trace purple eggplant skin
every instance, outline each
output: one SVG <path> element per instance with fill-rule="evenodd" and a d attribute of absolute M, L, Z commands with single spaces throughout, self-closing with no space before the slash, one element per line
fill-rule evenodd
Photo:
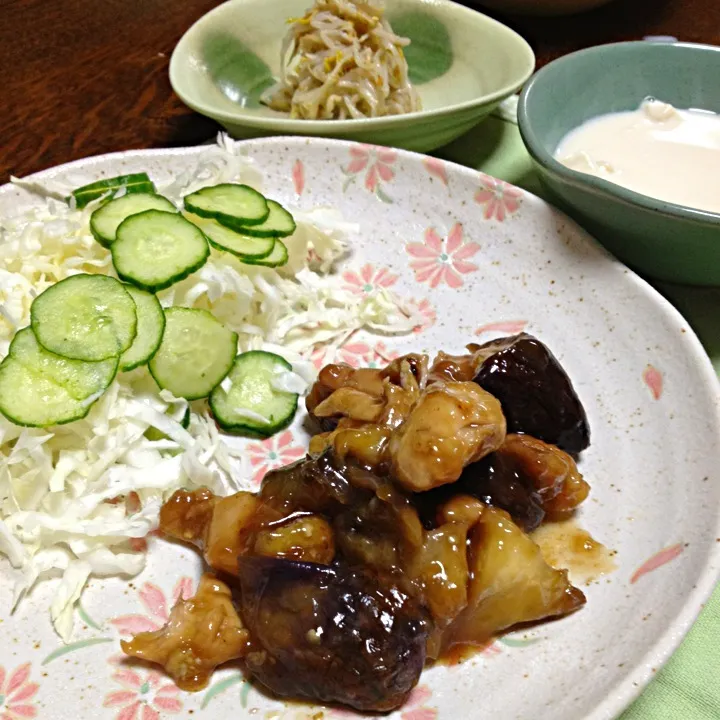
<path fill-rule="evenodd" d="M 569 377 L 551 351 L 538 339 L 525 333 L 514 336 L 492 341 L 481 348 L 493 346 L 499 349 L 483 361 L 474 379 L 480 386 L 499 400 L 506 418 L 509 433 L 525 433 L 558 447 L 571 454 L 577 454 L 590 445 L 590 432 L 586 413 Z"/>
<path fill-rule="evenodd" d="M 494 453 L 466 467 L 458 482 L 457 490 L 477 498 L 484 503 L 507 511 L 515 523 L 527 533 L 531 532 L 541 524 L 545 516 L 540 497 L 535 491 L 531 480 L 522 474 L 511 460 L 498 453 Z"/>
<path fill-rule="evenodd" d="M 427 637 L 431 629 L 425 609 L 392 578 L 345 566 L 325 566 L 279 559 L 241 556 L 239 560 L 239 591 L 236 597 L 244 622 L 252 634 L 254 650 L 247 655 L 246 666 L 253 677 L 273 693 L 281 697 L 304 698 L 324 703 L 339 703 L 363 712 L 388 712 L 402 705 L 418 681 L 425 662 Z"/>
<path fill-rule="evenodd" d="M 424 526 L 429 530 L 437 527 L 438 510 L 454 496 L 465 495 L 476 498 L 485 504 L 494 506 L 509 513 L 515 523 L 526 532 L 531 532 L 541 524 L 545 516 L 540 497 L 533 487 L 532 480 L 524 475 L 509 458 L 504 457 L 501 453 L 492 453 L 481 460 L 466 467 L 456 483 L 440 487 L 425 493 L 419 493 L 412 497 Z"/>
<path fill-rule="evenodd" d="M 315 459 L 308 456 L 292 464 L 268 472 L 263 479 L 260 494 L 264 501 L 287 514 L 297 511 L 312 512 L 332 516 L 342 507 L 358 504 L 371 496 L 371 492 L 358 489 L 352 482 L 358 475 L 369 475 L 368 472 L 347 464 L 335 457 L 334 453 L 328 451 Z"/>

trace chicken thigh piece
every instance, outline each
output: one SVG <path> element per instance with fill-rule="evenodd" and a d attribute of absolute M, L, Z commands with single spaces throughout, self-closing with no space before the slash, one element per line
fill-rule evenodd
<path fill-rule="evenodd" d="M 499 401 L 473 382 L 437 382 L 428 386 L 406 420 L 392 435 L 389 445 L 390 464 L 393 477 L 405 489 L 414 492 L 422 492 L 457 481 L 465 467 L 501 447 L 506 435 L 506 423 Z"/>
<path fill-rule="evenodd" d="M 121 641 L 122 649 L 128 655 L 161 665 L 182 690 L 196 691 L 205 687 L 215 668 L 224 663 L 244 656 L 250 648 L 250 635 L 244 626 L 233 603 L 231 592 L 227 585 L 210 574 L 205 574 L 200 581 L 196 595 L 190 599 L 180 599 L 171 611 L 169 622 L 158 631 L 140 633 L 130 641 Z"/>

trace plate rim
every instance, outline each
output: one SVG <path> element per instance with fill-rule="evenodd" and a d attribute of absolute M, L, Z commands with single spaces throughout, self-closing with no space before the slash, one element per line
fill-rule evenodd
<path fill-rule="evenodd" d="M 664 666 L 685 638 L 720 581 L 720 542 L 707 542 L 707 556 L 701 572 L 672 621 L 620 682 L 614 685 L 609 694 L 580 720 L 614 720 L 643 693 L 660 668 Z M 720 380 L 703 346 L 694 330 L 678 309 L 647 281 L 625 266 L 575 221 L 546 200 L 522 188 L 498 179 L 523 193 L 533 203 L 547 208 L 564 220 L 575 235 L 583 242 L 590 243 L 604 256 L 603 262 L 609 263 L 653 303 L 668 321 L 685 329 L 684 338 L 689 344 L 701 380 L 715 399 L 715 415 L 709 419 L 720 432 Z M 57 174 L 89 165 L 120 161 L 129 157 L 176 157 L 201 155 L 215 144 L 203 144 L 194 146 L 124 150 L 82 158 L 47 168 L 23 177 L 22 181 L 37 182 L 53 179 Z M 361 143 L 342 139 L 293 136 L 275 136 L 231 141 L 233 148 L 248 148 L 269 145 L 296 146 L 300 147 L 316 145 L 348 149 Z M 471 177 L 492 177 L 481 171 L 442 158 L 452 172 Z M 392 148 L 398 155 L 421 165 L 427 155 L 402 149 Z M 0 197 L 18 189 L 11 181 L 0 186 Z M 720 538 L 720 503 L 715 511 L 715 527 Z"/>

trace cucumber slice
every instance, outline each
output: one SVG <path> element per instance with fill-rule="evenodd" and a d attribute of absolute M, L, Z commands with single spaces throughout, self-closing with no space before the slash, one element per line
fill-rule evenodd
<path fill-rule="evenodd" d="M 232 253 L 243 259 L 251 257 L 260 259 L 266 257 L 272 252 L 274 245 L 274 238 L 256 238 L 238 233 L 213 220 L 189 214 L 187 218 L 203 232 L 212 246 L 218 249 Z"/>
<path fill-rule="evenodd" d="M 298 402 L 298 394 L 276 390 L 272 383 L 273 377 L 280 372 L 292 370 L 292 366 L 282 357 L 273 353 L 261 351 L 250 351 L 237 356 L 228 375 L 227 380 L 213 390 L 210 396 L 210 407 L 217 422 L 225 431 L 242 432 L 268 437 L 289 424 L 296 413 Z"/>
<path fill-rule="evenodd" d="M 125 288 L 136 304 L 137 320 L 137 334 L 133 343 L 128 350 L 124 352 L 120 358 L 120 369 L 125 372 L 145 364 L 152 358 L 160 346 L 165 326 L 165 315 L 161 305 L 155 295 L 130 285 L 125 285 Z"/>
<path fill-rule="evenodd" d="M 33 302 L 31 308 L 31 326 L 38 341 L 46 350 L 67 358 L 88 361 L 99 361 L 118 356 L 130 347 L 136 335 L 137 323 L 135 303 L 119 280 L 103 275 L 78 274 L 62 280 L 41 293 Z"/>
<path fill-rule="evenodd" d="M 268 217 L 263 223 L 255 225 L 249 225 L 232 221 L 221 221 L 228 227 L 236 232 L 258 237 L 286 237 L 294 233 L 296 229 L 296 224 L 292 215 L 283 207 L 275 201 L 271 200 L 267 200 L 269 211 Z"/>
<path fill-rule="evenodd" d="M 90 230 L 97 241 L 108 249 L 116 239 L 116 231 L 121 222 L 130 216 L 150 209 L 154 209 L 172 212 L 178 212 L 173 203 L 161 196 L 153 193 L 132 193 L 110 201 L 94 211 L 90 218 Z"/>
<path fill-rule="evenodd" d="M 238 335 L 227 329 L 207 310 L 172 307 L 165 310 L 166 320 L 165 331 L 159 349 L 149 364 L 150 371 L 160 387 L 171 391 L 173 395 L 191 400 L 207 397 L 215 386 L 221 382 L 232 366 L 237 347 Z"/>
<path fill-rule="evenodd" d="M 37 341 L 32 329 L 28 327 L 17 332 L 9 348 L 9 354 L 15 361 L 64 389 L 72 399 L 80 401 L 105 390 L 115 377 L 118 367 L 117 357 L 97 362 L 89 362 L 65 358 L 45 350 Z"/>
<path fill-rule="evenodd" d="M 237 222 L 247 226 L 263 223 L 268 217 L 270 212 L 267 201 L 263 195 L 247 185 L 226 183 L 204 188 L 189 195 L 184 198 L 185 208 L 190 212 L 201 217 L 213 219 L 223 223 L 230 222 Z"/>
<path fill-rule="evenodd" d="M 143 172 L 105 179 L 80 187 L 73 191 L 71 196 L 75 198 L 77 208 L 81 209 L 94 200 L 107 193 L 114 193 L 125 187 L 128 194 L 140 192 L 145 193 L 155 193 L 155 187 L 147 174 Z M 65 201 L 70 202 L 70 196 Z"/>
<path fill-rule="evenodd" d="M 179 214 L 158 210 L 147 210 L 124 219 L 117 228 L 116 239 L 110 248 L 115 268 L 120 278 L 150 292 L 155 292 L 168 287 L 190 275 L 204 265 L 209 255 L 209 248 L 206 238 L 199 229 Z"/>
<path fill-rule="evenodd" d="M 34 371 L 11 356 L 7 356 L 0 365 L 0 412 L 10 421 L 18 425 L 33 427 L 44 427 L 63 424 L 85 417 L 94 403 L 101 395 L 100 391 L 82 400 L 78 400 L 72 397 L 66 388 L 54 382 L 42 373 Z"/>
<path fill-rule="evenodd" d="M 268 256 L 261 258 L 246 257 L 242 258 L 242 263 L 253 265 L 259 265 L 269 267 L 276 267 L 284 265 L 288 262 L 288 251 L 286 245 L 279 239 L 275 239 L 275 244 L 272 251 Z"/>

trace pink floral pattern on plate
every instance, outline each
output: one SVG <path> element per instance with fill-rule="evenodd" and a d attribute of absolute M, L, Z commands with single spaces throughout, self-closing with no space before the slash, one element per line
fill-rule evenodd
<path fill-rule="evenodd" d="M 405 302 L 407 309 L 418 315 L 419 322 L 412 331 L 418 334 L 423 332 L 433 326 L 437 320 L 437 315 L 433 306 L 429 300 L 425 298 L 411 299 Z"/>
<path fill-rule="evenodd" d="M 121 666 L 113 673 L 112 678 L 115 682 L 121 685 L 122 689 L 110 692 L 106 696 L 103 703 L 103 707 L 110 708 L 119 708 L 114 720 L 159 720 L 164 713 L 175 714 L 182 710 L 183 705 L 179 697 L 180 692 L 176 685 L 154 671 L 144 671 L 134 668 Z"/>
<path fill-rule="evenodd" d="M 491 642 L 485 647 L 479 651 L 481 655 L 486 657 L 490 657 L 498 655 L 502 653 L 501 646 L 496 642 Z"/>
<path fill-rule="evenodd" d="M 663 390 L 663 377 L 660 371 L 653 366 L 649 364 L 643 372 L 643 380 L 650 390 L 654 399 L 658 400 L 661 398 Z"/>
<path fill-rule="evenodd" d="M 427 704 L 432 696 L 432 692 L 427 685 L 418 685 L 411 693 L 403 709 L 401 716 L 402 720 L 436 720 L 438 713 L 437 708 L 428 707 Z"/>
<path fill-rule="evenodd" d="M 423 159 L 423 165 L 430 175 L 439 179 L 446 188 L 449 184 L 445 163 L 445 162 L 439 159 L 432 157 L 427 157 Z"/>
<path fill-rule="evenodd" d="M 520 190 L 503 181 L 481 174 L 480 185 L 474 196 L 475 201 L 484 207 L 483 215 L 486 220 L 495 219 L 502 222 L 511 214 L 517 211 L 520 205 L 522 194 Z"/>
<path fill-rule="evenodd" d="M 323 346 L 315 348 L 310 357 L 311 362 L 319 370 L 329 363 L 345 363 L 354 367 L 368 367 L 375 368 L 384 366 L 392 360 L 399 356 L 399 352 L 389 349 L 382 340 L 373 346 L 363 341 L 350 341 L 336 350 Z"/>
<path fill-rule="evenodd" d="M 302 195 L 305 185 L 305 173 L 303 161 L 298 158 L 293 165 L 292 174 L 293 185 L 297 195 Z"/>
<path fill-rule="evenodd" d="M 522 320 L 518 320 L 516 321 L 500 321 L 486 324 L 478 328 L 475 332 L 476 335 L 480 335 L 493 332 L 505 333 L 511 335 L 517 334 L 523 332 L 528 325 L 528 321 Z"/>
<path fill-rule="evenodd" d="M 398 281 L 398 276 L 385 267 L 377 268 L 374 265 L 367 263 L 358 271 L 349 270 L 342 273 L 342 277 L 345 284 L 345 288 L 358 295 L 369 295 L 376 291 L 389 288 Z"/>
<path fill-rule="evenodd" d="M 672 546 L 665 548 L 652 556 L 639 567 L 633 574 L 630 580 L 630 584 L 634 584 L 645 575 L 663 566 L 678 557 L 684 551 L 684 546 L 681 542 Z"/>
<path fill-rule="evenodd" d="M 29 682 L 31 671 L 31 663 L 24 663 L 11 672 L 6 671 L 4 667 L 0 665 L 0 720 L 23 720 L 37 717 L 37 707 L 31 702 L 39 688 L 39 684 Z"/>
<path fill-rule="evenodd" d="M 253 471 L 253 483 L 258 486 L 267 472 L 291 463 L 305 456 L 306 451 L 303 446 L 294 445 L 294 437 L 291 431 L 287 430 L 264 440 L 251 443 L 247 446 L 247 451 Z"/>
<path fill-rule="evenodd" d="M 331 349 L 323 345 L 314 348 L 311 353 L 309 359 L 317 370 L 319 370 L 334 359 L 330 357 L 331 353 Z"/>
<path fill-rule="evenodd" d="M 121 616 L 110 621 L 111 625 L 115 627 L 121 635 L 134 635 L 141 632 L 154 631 L 159 629 L 168 621 L 170 610 L 179 599 L 186 599 L 192 597 L 194 590 L 194 581 L 188 577 L 182 577 L 177 581 L 169 602 L 163 590 L 151 583 L 145 583 L 138 592 L 140 601 L 149 615 L 136 614 Z"/>
<path fill-rule="evenodd" d="M 444 283 L 455 290 L 465 284 L 462 276 L 478 270 L 478 266 L 468 260 L 482 248 L 478 243 L 464 240 L 464 230 L 461 223 L 456 223 L 451 229 L 446 239 L 442 239 L 434 228 L 428 228 L 425 233 L 424 243 L 410 243 L 405 247 L 412 259 L 410 265 L 418 282 L 428 282 L 431 288 L 435 288 Z"/>
<path fill-rule="evenodd" d="M 378 368 L 386 365 L 395 358 L 399 356 L 398 352 L 388 349 L 385 344 L 381 341 L 372 346 L 365 342 L 358 341 L 349 343 L 340 348 L 338 352 L 338 361 L 346 363 L 354 367 L 363 367 Z"/>
<path fill-rule="evenodd" d="M 392 199 L 386 194 L 383 185 L 391 182 L 395 176 L 393 165 L 397 159 L 397 152 L 389 148 L 363 144 L 350 147 L 350 163 L 342 170 L 346 177 L 343 187 L 343 192 L 347 191 L 350 184 L 358 177 L 364 174 L 364 186 L 369 192 L 373 193 L 382 201 L 386 203 L 393 203 Z"/>

